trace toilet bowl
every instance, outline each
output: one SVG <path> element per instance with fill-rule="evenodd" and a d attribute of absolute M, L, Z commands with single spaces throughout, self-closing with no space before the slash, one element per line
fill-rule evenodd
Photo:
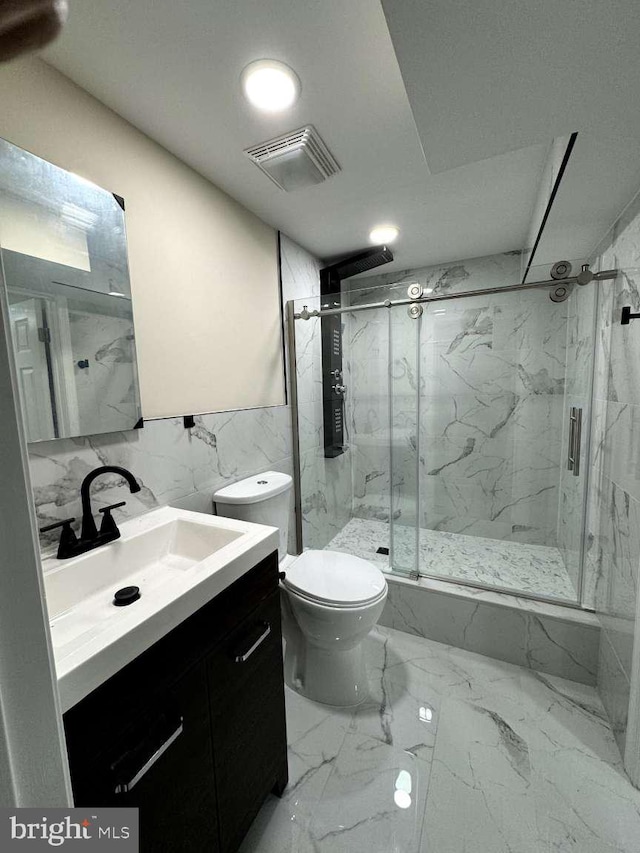
<path fill-rule="evenodd" d="M 279 527 L 279 568 L 284 574 L 281 584 L 283 623 L 285 680 L 290 687 L 308 698 L 331 705 L 346 706 L 360 704 L 369 693 L 362 643 L 382 612 L 387 594 L 387 583 L 381 571 L 373 564 L 356 556 L 330 551 L 308 550 L 298 557 L 287 556 L 287 546 L 292 478 L 283 472 L 267 471 L 224 487 L 213 494 L 214 509 L 221 515 Z"/>
<path fill-rule="evenodd" d="M 357 705 L 368 697 L 368 683 L 364 656 L 363 641 L 376 623 L 384 607 L 387 594 L 387 583 L 381 571 L 371 563 L 358 557 L 337 552 L 308 550 L 294 560 L 286 568 L 281 588 L 283 593 L 283 632 L 285 640 L 285 681 L 293 689 L 310 699 L 331 705 L 344 706 Z"/>

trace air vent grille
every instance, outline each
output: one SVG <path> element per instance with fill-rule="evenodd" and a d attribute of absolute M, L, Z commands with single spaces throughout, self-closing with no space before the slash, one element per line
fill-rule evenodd
<path fill-rule="evenodd" d="M 269 178 L 281 188 L 288 191 L 320 183 L 340 171 L 339 165 L 313 126 L 309 125 L 247 149 L 245 153 Z"/>

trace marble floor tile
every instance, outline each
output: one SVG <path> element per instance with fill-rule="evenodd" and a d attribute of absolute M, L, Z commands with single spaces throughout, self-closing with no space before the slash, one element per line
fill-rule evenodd
<path fill-rule="evenodd" d="M 370 697 L 356 709 L 340 709 L 313 703 L 286 689 L 290 771 L 290 785 L 281 800 L 271 796 L 261 810 L 241 848 L 241 853 L 503 853 L 638 853 L 640 849 L 640 794 L 625 777 L 611 728 L 595 688 L 540 673 L 390 629 L 377 627 L 365 641 L 370 686 Z"/>
<path fill-rule="evenodd" d="M 239 853 L 310 853 L 314 848 L 309 835 L 311 820 L 349 729 L 353 713 L 352 709 L 338 709 L 313 702 L 286 688 L 289 784 L 282 798 L 269 797 L 244 840 Z"/>
<path fill-rule="evenodd" d="M 383 853 L 418 850 L 429 783 L 430 764 L 420 760 L 410 753 L 357 733 L 348 734 L 314 813 L 310 828 L 310 836 L 316 853 Z"/>
<path fill-rule="evenodd" d="M 576 601 L 576 592 L 558 548 L 514 542 L 433 530 L 420 529 L 418 565 L 422 574 L 483 584 L 499 589 L 542 595 L 565 601 Z M 379 546 L 390 547 L 390 527 L 385 522 L 370 519 L 352 518 L 325 548 L 363 556 L 384 568 L 389 569 L 389 558 L 377 553 Z M 410 569 L 415 566 L 415 538 L 411 535 L 395 536 L 393 565 L 397 568 Z"/>
<path fill-rule="evenodd" d="M 595 837 L 590 834 L 550 818 L 544 835 L 539 840 L 539 850 L 551 853 L 625 853 L 625 849 L 613 844 L 609 844 L 600 837 Z"/>
<path fill-rule="evenodd" d="M 423 679 L 411 682 L 407 676 L 405 662 L 400 653 L 402 647 L 397 648 L 390 635 L 377 630 L 370 636 L 368 646 L 369 697 L 353 713 L 350 730 L 393 747 L 398 748 L 424 761 L 431 761 L 435 744 L 440 704 L 440 693 Z"/>
<path fill-rule="evenodd" d="M 500 714 L 479 705 L 448 698 L 442 708 L 440 729 L 433 760 L 430 791 L 425 817 L 422 850 L 436 850 L 445 853 L 465 853 L 472 850 L 508 853 L 531 842 L 537 835 L 535 800 L 532 794 L 532 770 L 528 743 Z"/>

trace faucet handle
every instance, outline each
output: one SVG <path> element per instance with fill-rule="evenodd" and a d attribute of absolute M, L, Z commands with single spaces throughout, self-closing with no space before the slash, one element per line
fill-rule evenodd
<path fill-rule="evenodd" d="M 112 510 L 125 506 L 126 502 L 124 501 L 99 509 L 99 511 L 103 516 L 102 522 L 100 528 L 100 536 L 109 535 L 114 539 L 120 537 L 120 533 L 116 524 L 116 523 L 111 514 Z"/>
<path fill-rule="evenodd" d="M 45 533 L 53 530 L 57 528 L 62 528 L 58 546 L 57 559 L 64 559 L 75 555 L 78 542 L 77 537 L 70 525 L 75 521 L 75 518 L 69 518 L 40 528 L 40 533 Z"/>
<path fill-rule="evenodd" d="M 62 527 L 69 525 L 75 521 L 75 517 L 56 522 L 43 527 L 39 528 L 39 533 L 44 533 L 49 532 L 57 528 Z"/>
<path fill-rule="evenodd" d="M 104 514 L 110 514 L 111 510 L 122 507 L 126 505 L 126 501 L 122 501 L 112 505 L 105 507 L 99 509 L 99 513 Z"/>

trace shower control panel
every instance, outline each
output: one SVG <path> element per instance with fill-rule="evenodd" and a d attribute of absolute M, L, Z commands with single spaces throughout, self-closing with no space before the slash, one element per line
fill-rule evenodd
<path fill-rule="evenodd" d="M 323 393 L 323 413 L 325 457 L 336 457 L 345 452 L 345 394 L 347 389 L 343 382 L 342 318 L 340 314 L 322 314 L 321 326 Z M 382 245 L 364 250 L 320 270 L 320 291 L 323 309 L 340 309 L 342 305 L 342 280 L 347 279 L 393 261 L 393 255 L 386 245 Z"/>
<path fill-rule="evenodd" d="M 323 394 L 323 412 L 325 457 L 333 458 L 343 453 L 345 441 L 344 408 L 344 396 L 346 388 L 342 383 L 343 360 L 342 343 L 342 323 L 340 315 L 322 316 L 321 325 L 322 350 Z"/>

